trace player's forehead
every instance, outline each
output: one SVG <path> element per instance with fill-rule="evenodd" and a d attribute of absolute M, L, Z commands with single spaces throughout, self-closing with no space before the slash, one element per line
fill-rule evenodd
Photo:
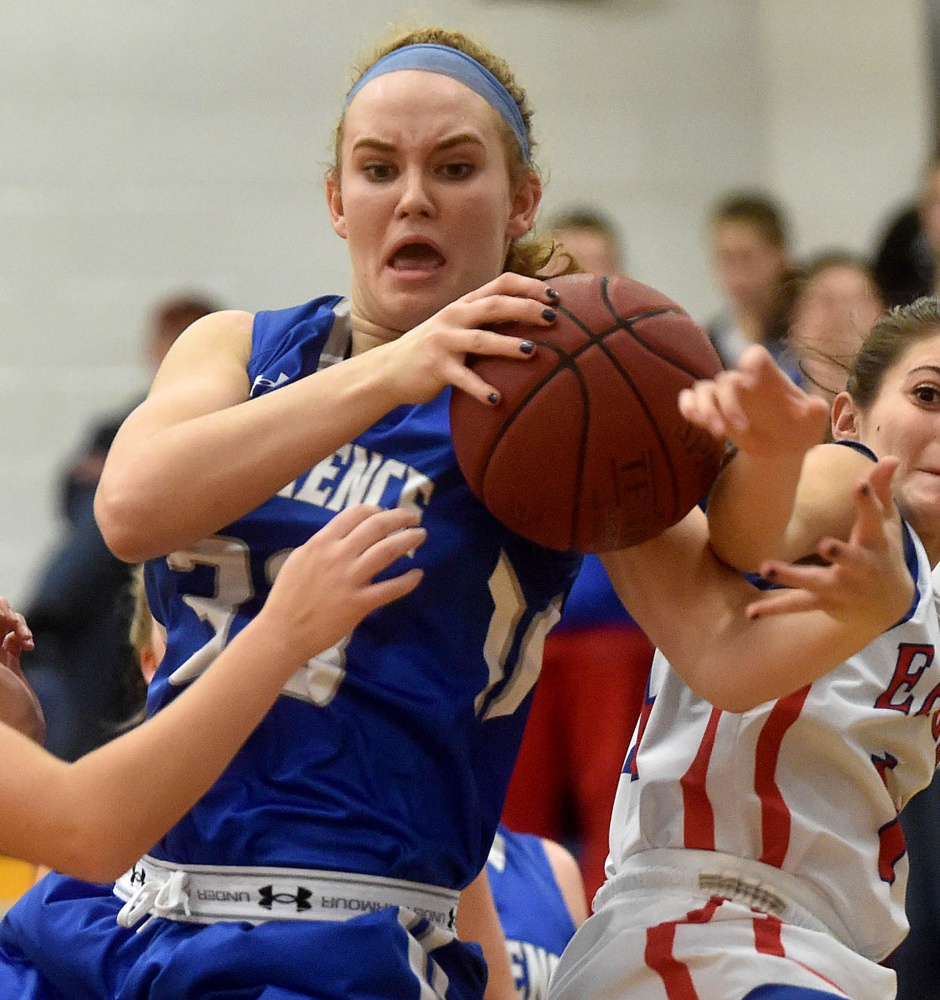
<path fill-rule="evenodd" d="M 901 354 L 887 373 L 889 378 L 902 381 L 912 377 L 916 377 L 919 372 L 934 371 L 940 374 L 940 327 L 933 329 L 929 334 L 911 343 Z"/>
<path fill-rule="evenodd" d="M 424 145 L 442 142 L 461 134 L 485 146 L 498 145 L 502 142 L 498 114 L 485 99 L 462 83 L 445 75 L 421 70 L 401 70 L 381 75 L 369 81 L 355 94 L 344 114 L 344 149 L 349 149 L 366 139 L 392 144 Z"/>

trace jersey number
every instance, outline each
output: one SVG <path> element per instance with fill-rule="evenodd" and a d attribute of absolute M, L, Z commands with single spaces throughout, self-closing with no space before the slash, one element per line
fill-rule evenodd
<path fill-rule="evenodd" d="M 488 582 L 494 606 L 484 645 L 484 659 L 488 669 L 488 682 L 475 699 L 475 713 L 483 720 L 513 713 L 532 689 L 539 675 L 545 636 L 560 617 L 560 596 L 554 599 L 530 621 L 523 635 L 518 634 L 526 604 L 517 575 L 504 552 Z M 168 677 L 172 685 L 185 685 L 203 673 L 224 649 L 240 606 L 254 597 L 249 546 L 237 537 L 217 535 L 202 540 L 190 549 L 174 552 L 166 557 L 170 570 L 187 573 L 202 565 L 214 570 L 214 591 L 211 597 L 184 595 L 182 600 L 213 632 L 212 638 L 189 657 Z M 346 649 L 352 635 L 347 636 L 300 668 L 286 683 L 282 693 L 325 707 L 335 696 L 346 673 Z M 271 555 L 264 564 L 265 579 L 270 587 L 291 550 L 285 549 Z M 512 669 L 506 669 L 516 644 L 518 648 Z"/>
<path fill-rule="evenodd" d="M 215 577 L 214 595 L 207 598 L 185 595 L 182 600 L 213 630 L 213 637 L 194 653 L 171 674 L 168 681 L 175 686 L 189 682 L 205 671 L 225 647 L 239 607 L 254 596 L 248 545 L 240 538 L 217 535 L 199 541 L 192 549 L 171 553 L 167 558 L 169 569 L 179 572 L 190 572 L 200 565 L 213 568 Z M 346 666 L 345 650 L 349 640 L 348 635 L 332 647 L 310 660 L 291 677 L 283 688 L 283 693 L 323 706 L 333 699 L 345 674 Z M 265 562 L 264 571 L 267 582 L 270 586 L 291 550 L 285 549 L 271 555 Z"/>

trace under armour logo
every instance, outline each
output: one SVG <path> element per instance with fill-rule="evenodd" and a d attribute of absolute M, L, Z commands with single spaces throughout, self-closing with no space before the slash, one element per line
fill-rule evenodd
<path fill-rule="evenodd" d="M 289 376 L 283 372 L 279 372 L 277 378 L 273 380 L 262 375 L 256 377 L 251 387 L 250 396 L 254 397 L 256 390 L 262 389 L 264 390 L 276 388 L 289 381 Z"/>
<path fill-rule="evenodd" d="M 313 908 L 309 901 L 312 895 L 311 891 L 302 887 L 298 887 L 297 894 L 293 895 L 288 893 L 274 893 L 273 886 L 269 885 L 259 889 L 260 898 L 259 905 L 270 910 L 275 902 L 279 904 L 287 904 L 294 903 L 298 912 Z"/>
<path fill-rule="evenodd" d="M 135 863 L 130 872 L 129 881 L 132 886 L 136 883 L 143 885 L 146 881 L 146 875 L 144 869 L 139 867 Z"/>

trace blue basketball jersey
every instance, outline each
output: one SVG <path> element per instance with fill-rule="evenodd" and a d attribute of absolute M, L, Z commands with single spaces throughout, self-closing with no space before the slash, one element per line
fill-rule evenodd
<path fill-rule="evenodd" d="M 536 835 L 511 831 L 501 823 L 487 862 L 487 872 L 492 894 L 505 936 L 510 965 L 520 1000 L 542 1000 L 547 997 L 549 980 L 565 947 L 575 932 L 575 926 L 540 838 Z"/>
<path fill-rule="evenodd" d="M 250 513 L 189 549 L 150 562 L 146 570 L 147 592 L 155 615 L 168 629 L 168 650 L 149 691 L 149 712 L 156 712 L 197 676 L 260 608 L 286 555 L 346 506 L 361 502 L 416 510 L 428 534 L 424 545 L 389 568 L 390 575 L 420 565 L 425 577 L 414 593 L 369 615 L 348 637 L 298 671 L 261 725 L 214 787 L 150 853 L 176 863 L 299 867 L 359 872 L 461 889 L 482 867 L 493 839 L 541 661 L 542 642 L 579 567 L 579 555 L 546 550 L 507 530 L 474 498 L 458 468 L 450 439 L 448 390 L 428 404 L 399 407 Z M 253 399 L 342 360 L 350 349 L 348 301 L 332 295 L 292 309 L 257 314 L 248 374 Z"/>

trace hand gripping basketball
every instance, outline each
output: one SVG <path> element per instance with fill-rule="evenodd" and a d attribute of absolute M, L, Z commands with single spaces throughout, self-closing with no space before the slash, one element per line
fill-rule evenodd
<path fill-rule="evenodd" d="M 679 305 L 655 289 L 627 278 L 576 274 L 551 279 L 560 297 L 557 322 L 550 329 L 515 323 L 499 327 L 501 332 L 531 340 L 537 345 L 535 356 L 523 363 L 500 357 L 470 359 L 469 364 L 501 393 L 501 403 L 489 408 L 455 389 L 450 407 L 453 442 L 459 465 L 471 489 L 497 518 L 522 536 L 554 549 L 600 552 L 631 546 L 650 539 L 678 521 L 707 493 L 719 469 L 725 443 L 687 422 L 677 408 L 678 393 L 700 379 L 713 378 L 722 365 L 706 334 Z"/>

